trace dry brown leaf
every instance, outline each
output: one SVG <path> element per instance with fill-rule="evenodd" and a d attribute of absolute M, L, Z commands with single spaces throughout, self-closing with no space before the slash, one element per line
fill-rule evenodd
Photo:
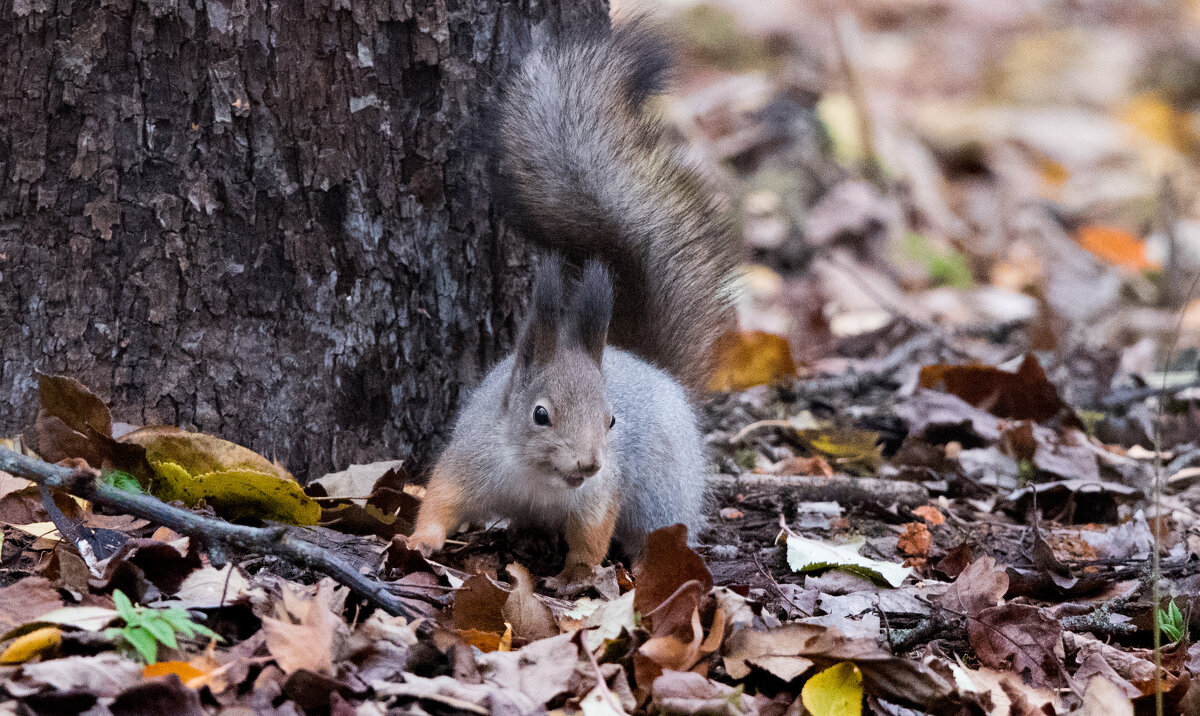
<path fill-rule="evenodd" d="M 992 668 L 1016 671 L 1032 686 L 1056 688 L 1064 684 L 1063 662 L 1066 656 L 1062 638 L 1063 631 L 1062 624 L 1043 610 L 1030 605 L 1011 603 L 982 610 L 977 616 L 968 620 L 969 641 L 981 663 Z"/>
<path fill-rule="evenodd" d="M 455 594 L 452 616 L 455 628 L 462 630 L 474 630 L 499 634 L 505 632 L 505 619 L 503 611 L 510 595 L 485 576 L 477 573 L 469 578 Z"/>
<path fill-rule="evenodd" d="M 972 617 L 989 608 L 995 607 L 1002 603 L 1009 586 L 1009 577 L 1003 568 L 998 568 L 992 556 L 984 555 L 961 571 L 954 582 L 938 600 L 941 605 L 961 615 Z"/>
<path fill-rule="evenodd" d="M 45 614 L 63 607 L 64 603 L 53 583 L 44 577 L 27 577 L 7 587 L 0 588 L 0 634 L 32 621 Z"/>
<path fill-rule="evenodd" d="M 326 578 L 317 583 L 315 593 L 286 582 L 281 583 L 281 600 L 275 604 L 275 618 L 263 616 L 262 625 L 268 651 L 286 675 L 302 669 L 319 674 L 332 675 L 336 672 L 334 664 L 340 661 L 348 630 L 341 615 L 348 590 Z"/>
<path fill-rule="evenodd" d="M 512 625 L 514 637 L 530 641 L 551 637 L 559 633 L 556 620 L 550 608 L 538 598 L 534 591 L 534 579 L 527 569 L 521 565 L 514 563 L 506 567 L 506 572 L 512 577 L 514 586 L 501 609 L 503 619 Z"/>
<path fill-rule="evenodd" d="M 652 687 L 653 703 L 666 713 L 683 714 L 704 714 L 710 716 L 747 716 L 758 713 L 768 700 L 764 697 L 741 694 L 733 687 L 713 681 L 700 674 L 668 670 L 654 680 Z"/>
<path fill-rule="evenodd" d="M 137 662 L 113 652 L 108 652 L 93 656 L 70 656 L 39 663 L 29 664 L 21 666 L 21 676 L 12 680 L 21 686 L 38 690 L 47 685 L 59 691 L 79 690 L 98 697 L 114 697 L 129 687 L 139 682 L 142 676 L 142 668 Z"/>
<path fill-rule="evenodd" d="M 1028 354 L 1015 374 L 987 365 L 928 365 L 921 369 L 919 384 L 921 388 L 942 390 L 961 398 L 973 406 L 999 417 L 1043 421 L 1050 419 L 1066 408 L 1055 387 L 1048 380 L 1040 364 L 1032 354 Z"/>
<path fill-rule="evenodd" d="M 695 580 L 701 584 L 703 593 L 707 593 L 713 586 L 712 576 L 702 557 L 687 545 L 687 530 L 683 524 L 657 529 L 648 536 L 645 549 L 646 557 L 636 575 L 634 606 L 637 611 L 644 615 L 653 611 L 687 582 Z"/>
<path fill-rule="evenodd" d="M 538 705 L 543 706 L 561 695 L 578 693 L 583 678 L 579 670 L 581 655 L 576 634 L 564 634 L 533 642 L 517 651 L 496 651 L 478 656 L 479 669 L 486 683 L 523 693 Z M 586 668 L 591 669 L 590 662 Z"/>
<path fill-rule="evenodd" d="M 897 545 L 898 550 L 903 554 L 910 557 L 927 557 L 931 544 L 931 535 L 927 526 L 923 523 L 912 522 L 906 525 L 905 531 L 899 538 Z"/>

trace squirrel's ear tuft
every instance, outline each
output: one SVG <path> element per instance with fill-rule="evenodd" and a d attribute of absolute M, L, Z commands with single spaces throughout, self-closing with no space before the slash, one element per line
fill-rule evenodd
<path fill-rule="evenodd" d="M 572 304 L 573 323 L 579 344 L 599 365 L 602 359 L 613 308 L 613 287 L 609 272 L 601 262 L 593 259 L 586 264 Z"/>
<path fill-rule="evenodd" d="M 549 363 L 554 357 L 557 345 L 563 304 L 563 261 L 558 255 L 549 255 L 540 260 L 534 272 L 532 300 L 529 314 L 525 320 L 517 350 L 517 369 L 521 370 Z"/>

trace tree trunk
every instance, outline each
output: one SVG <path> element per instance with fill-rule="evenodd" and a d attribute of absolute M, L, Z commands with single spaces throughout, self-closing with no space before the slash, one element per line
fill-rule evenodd
<path fill-rule="evenodd" d="M 116 420 L 196 428 L 247 445 L 303 474 L 389 456 L 427 460 L 447 432 L 462 390 L 503 354 L 513 334 L 515 309 L 526 290 L 527 250 L 502 233 L 488 198 L 484 166 L 468 128 L 499 80 L 537 37 L 607 21 L 606 0 L 312 0 L 262 3 L 255 0 L 0 0 L 0 438 L 28 427 L 37 409 L 35 371 L 71 373 L 111 403 Z"/>

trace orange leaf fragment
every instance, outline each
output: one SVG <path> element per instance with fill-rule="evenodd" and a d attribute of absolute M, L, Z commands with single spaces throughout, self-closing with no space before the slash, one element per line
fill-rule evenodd
<path fill-rule="evenodd" d="M 901 553 L 911 557 L 922 557 L 927 556 L 931 545 L 931 537 L 928 527 L 922 522 L 914 522 L 908 524 L 904 533 L 898 540 L 897 547 Z"/>
<path fill-rule="evenodd" d="M 175 674 L 185 683 L 194 678 L 204 676 L 205 672 L 198 669 L 188 662 L 178 661 L 166 661 L 146 665 L 143 669 L 143 678 L 148 679 Z"/>
<path fill-rule="evenodd" d="M 914 514 L 922 518 L 926 524 L 934 526 L 940 525 L 945 523 L 945 518 L 941 511 L 931 505 L 922 505 L 912 510 Z"/>
<path fill-rule="evenodd" d="M 1131 273 L 1137 273 L 1150 269 L 1158 268 L 1158 263 L 1151 260 L 1146 254 L 1144 241 L 1123 230 L 1112 227 L 1099 225 L 1086 225 L 1079 228 L 1077 239 L 1081 246 L 1098 258 Z"/>

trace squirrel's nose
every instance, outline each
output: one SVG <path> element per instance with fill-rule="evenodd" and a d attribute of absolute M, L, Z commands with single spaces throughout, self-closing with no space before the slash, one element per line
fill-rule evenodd
<path fill-rule="evenodd" d="M 584 476 L 593 476 L 600 468 L 599 460 L 594 457 L 588 460 L 581 460 L 577 461 L 576 470 Z"/>

